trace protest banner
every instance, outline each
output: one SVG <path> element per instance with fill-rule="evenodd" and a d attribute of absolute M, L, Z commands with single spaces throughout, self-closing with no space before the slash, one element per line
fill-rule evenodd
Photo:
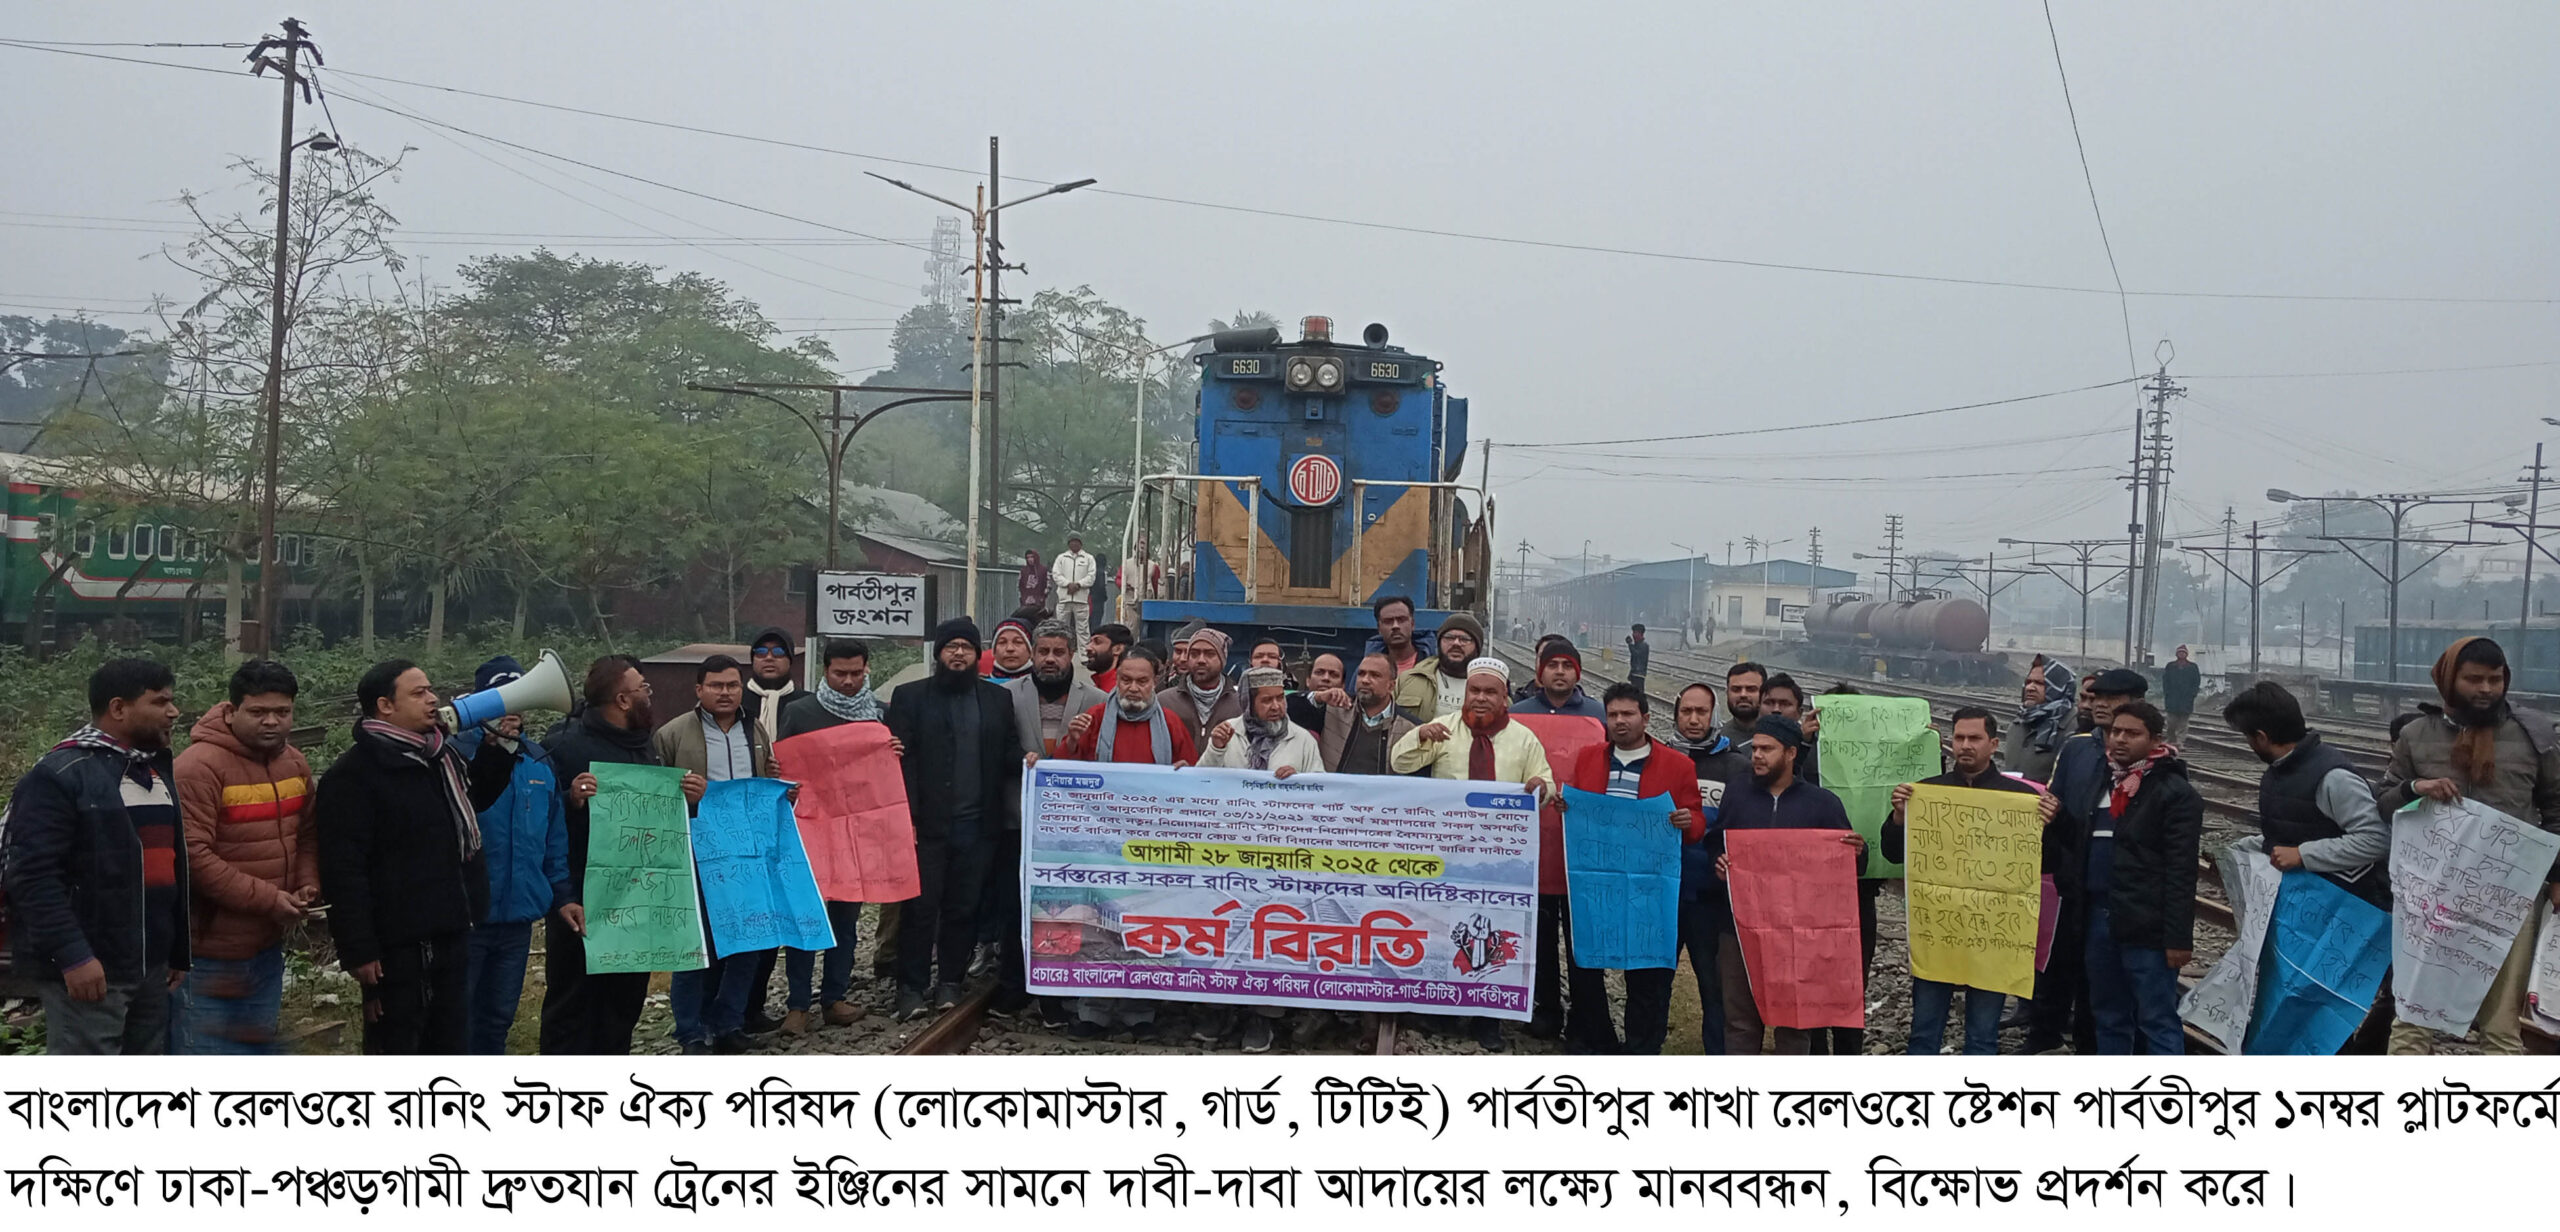
<path fill-rule="evenodd" d="M 778 777 L 801 785 L 795 815 L 807 858 L 824 901 L 894 903 L 918 896 L 921 889 L 915 858 L 915 842 L 899 759 L 889 748 L 891 738 L 884 723 L 849 722 L 779 740 L 772 747 Z"/>
<path fill-rule="evenodd" d="M 1914 978 L 2026 997 L 2033 996 L 2042 898 L 2042 825 L 2037 794 L 1916 785 L 1906 806 L 1906 889 L 1911 968 Z"/>
<path fill-rule="evenodd" d="M 589 802 L 589 845 L 583 897 L 586 920 L 585 957 L 588 973 L 687 971 L 706 967 L 707 958 L 685 802 L 680 785 L 684 773 L 676 768 L 599 762 L 590 767 L 599 789 Z"/>
<path fill-rule="evenodd" d="M 1734 919 L 1753 998 L 1769 1027 L 1864 1027 L 1864 962 L 1858 916 L 1857 857 L 1846 832 L 1828 829 L 1732 830 L 1725 835 Z"/>
<path fill-rule="evenodd" d="M 1929 703 L 1917 698 L 1842 695 L 1820 697 L 1814 706 L 1819 719 L 1819 784 L 1839 796 L 1855 829 L 1868 841 L 1862 877 L 1903 877 L 1904 866 L 1887 861 L 1882 855 L 1881 828 L 1889 814 L 1891 788 L 1938 775 L 1942 767 L 1939 737 L 1931 727 Z"/>
<path fill-rule="evenodd" d="M 2536 953 L 2527 989 L 2527 1005 L 2534 1025 L 2546 1034 L 2560 1035 L 2560 927 L 2554 927 L 2560 916 L 2546 900 L 2535 912 L 2538 926 Z"/>
<path fill-rule="evenodd" d="M 1562 790 L 1564 842 L 1574 962 L 1589 969 L 1627 970 L 1677 966 L 1681 832 L 1670 824 L 1670 796 L 1629 799 L 1567 787 Z"/>
<path fill-rule="evenodd" d="M 2353 895 L 2319 874 L 2299 870 L 2284 874 L 2267 930 L 2266 959 L 2261 965 L 2246 1050 L 2251 1055 L 2334 1055 L 2353 1035 L 2370 1011 L 2391 961 L 2391 914 Z"/>
<path fill-rule="evenodd" d="M 2249 844 L 2235 842 L 2216 853 L 2216 863 L 2238 927 L 2236 942 L 2182 999 L 2180 1017 L 2213 1039 L 2226 1055 L 2240 1055 L 2244 1051 L 2259 989 L 2258 969 L 2283 874 L 2270 863 L 2266 855 Z"/>
<path fill-rule="evenodd" d="M 2392 978 L 2398 1020 L 2458 1035 L 2470 1031 L 2491 982 L 2531 915 L 2560 839 L 2472 799 L 2448 804 L 2422 799 L 2394 816 L 2390 864 L 2395 926 Z"/>
<path fill-rule="evenodd" d="M 1584 749 L 1607 742 L 1605 729 L 1599 720 L 1581 716 L 1551 715 L 1512 715 L 1510 721 L 1522 725 L 1538 737 L 1552 770 L 1560 776 L 1569 772 Z M 1560 894 L 1567 892 L 1561 812 L 1552 799 L 1539 811 L 1540 834 L 1538 888 L 1541 893 Z"/>
<path fill-rule="evenodd" d="M 1534 977 L 1537 849 L 1536 803 L 1518 784 L 1304 773 L 1285 780 L 1255 771 L 1044 761 L 1024 780 L 1024 938 L 1029 992 L 1528 1018 Z"/>
<path fill-rule="evenodd" d="M 754 778 L 709 783 L 692 822 L 692 841 L 713 950 L 724 955 L 787 947 L 815 951 L 832 948 L 834 937 L 786 795 L 790 785 L 777 779 Z"/>

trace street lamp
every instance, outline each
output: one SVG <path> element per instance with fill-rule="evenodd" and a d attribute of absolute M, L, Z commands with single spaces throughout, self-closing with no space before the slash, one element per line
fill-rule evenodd
<path fill-rule="evenodd" d="M 816 418 L 793 404 L 755 388 L 688 382 L 685 388 L 692 391 L 758 398 L 784 409 L 810 430 L 826 458 L 828 490 L 826 542 L 826 567 L 831 571 L 838 566 L 839 504 L 843 455 L 858 432 L 886 411 L 914 403 L 960 400 L 964 395 L 957 391 L 885 386 L 849 386 L 838 384 L 777 383 L 748 382 L 744 385 L 828 391 L 832 398 L 831 410 L 824 416 L 828 426 L 822 433 Z M 880 405 L 853 417 L 850 429 L 846 429 L 842 398 L 847 391 L 914 395 Z"/>
<path fill-rule="evenodd" d="M 973 230 L 973 311 L 971 380 L 969 513 L 966 536 L 965 610 L 975 619 L 979 586 L 981 502 L 985 450 L 983 394 L 985 381 L 986 241 L 989 222 L 999 211 L 1045 197 L 1066 193 L 1098 182 L 1091 178 L 1055 184 L 1013 201 L 992 205 L 987 202 L 994 185 L 980 185 L 974 206 L 967 206 L 880 173 L 865 171 L 870 177 L 957 210 L 970 219 Z"/>
<path fill-rule="evenodd" d="M 1137 370 L 1134 383 L 1132 490 L 1120 558 L 1125 571 L 1133 561 L 1144 485 L 1143 440 L 1144 398 L 1147 383 L 1146 372 L 1148 361 L 1159 354 L 1209 340 L 1214 334 L 1204 333 L 1142 352 L 1133 352 L 1132 358 Z M 1124 576 L 1119 588 L 1122 603 L 1128 605 L 1123 620 L 1135 627 L 1140 608 L 1130 599 L 1131 579 Z M 1104 341 L 1077 329 L 1078 335 L 1097 341 Z M 1142 587 L 1146 581 L 1143 571 L 1135 581 Z M 1162 553 L 1166 545 L 1158 544 L 1155 551 Z"/>

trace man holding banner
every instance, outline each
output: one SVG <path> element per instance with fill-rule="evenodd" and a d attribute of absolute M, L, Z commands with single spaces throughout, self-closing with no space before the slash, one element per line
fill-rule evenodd
<path fill-rule="evenodd" d="M 696 706 L 659 727 L 653 735 L 653 750 L 659 762 L 702 777 L 707 783 L 772 776 L 771 750 L 754 721 L 743 714 L 744 668 L 730 656 L 715 653 L 696 666 Z M 769 951 L 725 953 L 714 937 L 710 965 L 702 970 L 673 973 L 669 995 L 677 1041 L 687 1054 L 746 1052 L 746 1019 L 756 977 L 771 970 Z M 701 834 L 694 834 L 697 858 L 702 855 Z"/>
<path fill-rule="evenodd" d="M 2051 824 L 2059 814 L 2058 799 L 1996 769 L 1994 758 L 2000 734 L 1991 713 L 1976 706 L 1956 710 L 1948 728 L 1953 767 L 1947 772 L 1919 783 L 1897 786 L 1892 793 L 1892 811 L 1881 833 L 1881 847 L 1887 860 L 1904 864 L 1909 843 L 1905 815 L 1916 785 L 2035 795 L 2042 829 L 2040 875 L 2058 879 L 2070 870 L 2072 850 L 2069 828 Z M 1940 1054 L 1944 1030 L 1958 985 L 1919 977 L 1919 959 L 1915 954 L 1912 987 L 1912 1020 L 1907 1051 L 1912 1056 L 1934 1056 Z M 1997 1056 L 2000 1025 L 2008 994 L 1966 985 L 1962 1055 Z"/>
<path fill-rule="evenodd" d="M 1714 687 L 1704 680 L 1685 686 L 1676 697 L 1674 738 L 1668 743 L 1692 763 L 1704 821 L 1701 838 L 1683 844 L 1679 923 L 1681 949 L 1687 951 L 1701 1005 L 1701 1048 L 1704 1055 L 1722 1055 L 1726 1043 L 1718 955 L 1719 939 L 1730 927 L 1730 905 L 1724 884 L 1713 872 L 1721 823 L 1721 807 L 1728 791 L 1749 787 L 1751 772 L 1749 751 L 1718 728 Z"/>
<path fill-rule="evenodd" d="M 1642 689 L 1631 682 L 1611 686 L 1603 696 L 1608 741 L 1584 748 L 1566 782 L 1581 791 L 1627 799 L 1670 798 L 1670 824 L 1689 843 L 1703 839 L 1704 819 L 1694 765 L 1676 750 L 1648 735 L 1649 701 Z M 1626 999 L 1624 1045 L 1611 1019 L 1604 969 L 1584 965 L 1577 954 L 1571 961 L 1566 1041 L 1571 1050 L 1591 1054 L 1659 1055 L 1665 1038 L 1677 959 L 1676 928 L 1670 966 L 1624 970 Z M 1660 906 L 1663 913 L 1677 920 L 1677 884 L 1668 885 L 1673 900 Z M 1570 938 L 1575 927 L 1568 913 L 1566 932 Z M 1576 826 L 1575 814 L 1567 815 L 1566 828 Z"/>
<path fill-rule="evenodd" d="M 1862 854 L 1865 845 L 1835 793 L 1795 778 L 1795 760 L 1803 741 L 1802 729 L 1792 718 L 1764 713 L 1755 722 L 1751 756 L 1752 782 L 1749 789 L 1727 796 L 1722 807 L 1722 832 L 1765 830 L 1838 830 L 1841 841 Z M 1760 1000 L 1792 994 L 1773 970 L 1761 978 L 1771 986 L 1755 993 L 1742 939 L 1742 888 L 1733 890 L 1737 903 L 1734 927 L 1721 939 L 1720 966 L 1728 1055 L 1761 1055 L 1766 1018 Z M 1816 1032 L 1826 1026 L 1774 1026 L 1775 1055 L 1809 1055 Z M 1864 976 L 1854 949 L 1842 955 L 1847 971 L 1822 971 L 1819 976 L 1861 990 Z M 1842 923 L 1855 928 L 1855 865 L 1843 871 L 1848 880 L 1841 901 L 1846 907 L 1845 919 L 1829 921 L 1834 932 Z M 1732 887 L 1736 876 L 1730 852 L 1717 856 L 1717 875 Z"/>
<path fill-rule="evenodd" d="M 1197 752 L 1186 725 L 1169 717 L 1157 696 L 1157 683 L 1167 668 L 1162 658 L 1143 646 L 1132 646 L 1118 663 L 1113 698 L 1073 719 L 1061 756 L 1073 760 L 1180 767 L 1196 762 Z M 1078 997 L 1071 1002 L 1075 1019 L 1070 1032 L 1079 1039 L 1098 1039 L 1120 1025 L 1141 1041 L 1154 1037 L 1154 1003 L 1138 998 Z"/>

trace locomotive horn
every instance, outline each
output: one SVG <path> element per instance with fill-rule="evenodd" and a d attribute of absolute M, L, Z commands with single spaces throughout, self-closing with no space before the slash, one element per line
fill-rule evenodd
<path fill-rule="evenodd" d="M 458 696 L 453 702 L 439 708 L 438 716 L 450 730 L 459 731 L 488 721 L 533 709 L 568 710 L 572 706 L 573 693 L 567 671 L 554 651 L 543 650 L 536 665 L 519 678 L 495 688 Z"/>
<path fill-rule="evenodd" d="M 1362 338 L 1365 345 L 1371 348 L 1381 348 L 1388 342 L 1389 334 L 1387 327 L 1382 323 L 1371 323 L 1364 327 Z"/>

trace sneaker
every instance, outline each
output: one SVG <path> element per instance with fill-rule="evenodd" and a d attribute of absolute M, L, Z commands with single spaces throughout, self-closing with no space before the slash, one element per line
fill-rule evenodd
<path fill-rule="evenodd" d="M 713 1045 L 707 1041 L 683 1041 L 680 1045 L 681 1054 L 688 1056 L 706 1056 L 713 1055 Z"/>
<path fill-rule="evenodd" d="M 794 1009 L 787 1012 L 779 1027 L 780 1033 L 787 1037 L 797 1038 L 806 1036 L 811 1031 L 810 1016 L 807 1011 Z"/>
<path fill-rule="evenodd" d="M 839 1027 L 849 1025 L 863 1018 L 867 1013 L 866 1007 L 852 1001 L 843 1001 L 827 1005 L 824 1010 L 824 1022 L 829 1026 Z"/>
<path fill-rule="evenodd" d="M 1272 1048 L 1274 1041 L 1274 1031 L 1270 1020 L 1259 1016 L 1252 1016 L 1245 1024 L 1241 1033 L 1240 1047 L 1243 1052 L 1249 1054 L 1267 1053 Z"/>
<path fill-rule="evenodd" d="M 989 1000 L 987 1012 L 991 1017 L 1004 1021 L 1013 1021 L 1030 1012 L 1032 999 L 1021 990 L 1001 989 Z"/>
<path fill-rule="evenodd" d="M 1102 1038 L 1107 1032 L 1107 1028 L 1100 1024 L 1078 1018 L 1068 1026 L 1067 1031 L 1071 1038 L 1082 1040 L 1093 1040 Z"/>
<path fill-rule="evenodd" d="M 1189 1034 L 1193 1041 L 1213 1045 L 1223 1039 L 1232 1025 L 1232 1017 L 1222 1014 L 1201 1017 Z"/>
<path fill-rule="evenodd" d="M 971 977 L 977 977 L 983 975 L 994 967 L 998 960 L 998 952 L 996 943 L 986 941 L 977 947 L 968 968 L 967 974 Z"/>
<path fill-rule="evenodd" d="M 742 1032 L 734 1032 L 717 1037 L 712 1044 L 712 1051 L 719 1055 L 738 1055 L 756 1051 L 755 1045 L 749 1037 Z"/>
<path fill-rule="evenodd" d="M 1485 1052 L 1506 1052 L 1507 1046 L 1499 1020 L 1491 1018 L 1477 1018 L 1473 1033 L 1474 1040 Z"/>
<path fill-rule="evenodd" d="M 911 1021 L 922 1018 L 931 1013 L 932 1009 L 921 993 L 903 989 L 898 993 L 892 1016 L 898 1021 Z"/>
<path fill-rule="evenodd" d="M 932 1001 L 937 1010 L 947 1011 L 955 1009 L 963 998 L 958 984 L 945 983 L 934 990 Z"/>

